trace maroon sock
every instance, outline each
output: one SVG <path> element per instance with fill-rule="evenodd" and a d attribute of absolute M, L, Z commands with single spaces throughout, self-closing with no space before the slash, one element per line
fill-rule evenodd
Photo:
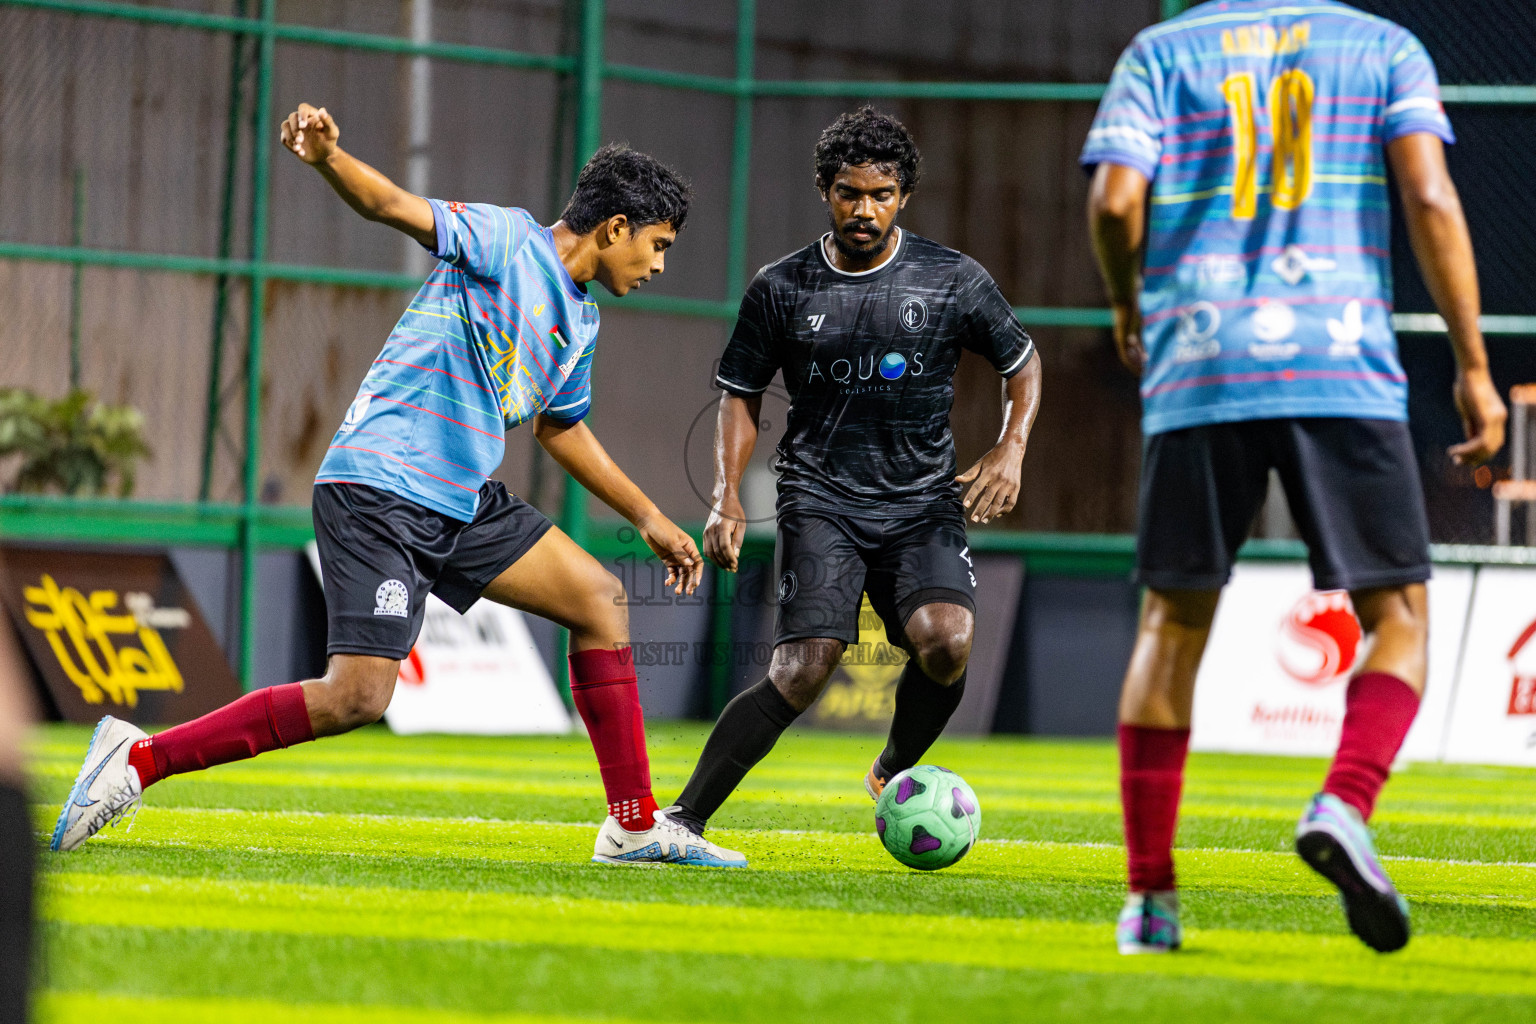
<path fill-rule="evenodd" d="M 1404 680 L 1385 672 L 1368 672 L 1358 676 L 1349 683 L 1341 737 L 1337 752 L 1323 787 L 1323 792 L 1331 794 L 1354 807 L 1366 821 L 1370 818 L 1376 800 L 1390 773 L 1390 767 L 1408 732 L 1419 708 L 1420 698 Z"/>
<path fill-rule="evenodd" d="M 1118 733 L 1121 768 L 1120 779 L 1124 826 L 1128 855 L 1129 887 L 1133 892 L 1164 891 L 1176 888 L 1172 850 L 1190 733 L 1189 728 L 1167 729 L 1121 724 Z"/>
<path fill-rule="evenodd" d="M 573 701 L 587 728 L 597 758 L 605 789 L 608 811 L 628 831 L 642 831 L 651 827 L 657 805 L 653 795 L 644 727 L 631 648 L 614 650 L 602 648 L 572 653 L 569 658 Z"/>
<path fill-rule="evenodd" d="M 262 752 L 314 740 L 301 682 L 256 690 L 220 709 L 136 743 L 130 750 L 129 762 L 137 771 L 144 788 L 166 777 L 256 756 Z"/>

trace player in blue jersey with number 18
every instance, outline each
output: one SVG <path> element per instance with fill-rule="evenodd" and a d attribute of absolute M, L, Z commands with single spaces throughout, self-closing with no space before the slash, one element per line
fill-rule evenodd
<path fill-rule="evenodd" d="M 1298 854 L 1340 890 L 1350 928 L 1373 949 L 1391 952 L 1409 941 L 1408 910 L 1376 856 L 1365 824 L 1418 709 L 1426 674 L 1428 525 L 1416 459 L 1407 428 L 1406 383 L 1392 330 L 1387 164 L 1395 174 L 1414 253 L 1448 330 L 1459 368 L 1454 394 L 1468 437 L 1448 453 L 1459 463 L 1484 462 L 1502 445 L 1505 411 L 1490 378 L 1478 323 L 1479 295 L 1471 243 L 1442 147 L 1455 139 L 1441 105 L 1435 69 L 1418 40 L 1402 27 L 1331 0 L 1234 0 L 1206 3 L 1139 34 L 1119 61 L 1080 160 L 1093 174 L 1089 214 L 1096 250 L 1113 305 L 1121 360 L 1142 379 L 1144 454 L 1138 518 L 1137 573 L 1147 593 L 1120 704 L 1121 785 L 1131 890 L 1116 933 L 1122 953 L 1167 952 L 1181 944 L 1172 852 L 1197 670 L 1232 562 L 1277 471 L 1309 556 L 1316 587 L 1348 590 L 1371 647 L 1349 686 L 1338 753 L 1321 790 L 1304 811 L 1295 836 Z"/>
<path fill-rule="evenodd" d="M 599 322 L 591 281 L 621 296 L 664 269 L 665 253 L 684 224 L 691 195 L 688 184 L 656 160 L 622 146 L 603 147 L 586 165 L 558 223 L 544 228 L 523 209 L 425 199 L 409 193 L 338 147 L 339 129 L 327 111 L 303 104 L 281 124 L 281 141 L 364 218 L 389 225 L 415 239 L 439 260 L 375 359 L 321 464 L 312 501 L 329 622 L 327 674 L 321 679 L 258 690 L 216 712 L 153 736 L 109 716 L 98 728 L 52 838 L 54 850 L 71 850 L 138 802 L 144 788 L 167 776 L 217 765 L 375 722 L 388 707 L 398 673 L 420 630 L 429 592 L 462 612 L 482 597 L 550 619 L 571 630 L 571 691 L 595 750 L 607 795 L 608 815 L 597 836 L 594 861 L 743 866 L 745 861 L 656 813 L 623 592 L 620 582 L 535 509 L 489 478 L 503 459 L 505 431 L 531 419 L 537 440 L 574 479 L 630 521 L 668 568 L 667 584 L 691 595 L 702 577 L 698 548 L 616 466 L 582 420 L 590 407 L 590 370 Z"/>

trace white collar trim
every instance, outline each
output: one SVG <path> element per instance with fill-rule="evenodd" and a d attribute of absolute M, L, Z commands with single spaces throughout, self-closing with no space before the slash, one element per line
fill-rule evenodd
<path fill-rule="evenodd" d="M 844 271 L 835 266 L 826 253 L 826 244 L 831 237 L 830 230 L 823 235 L 818 242 L 818 250 L 825 265 L 835 273 L 843 276 L 852 277 L 866 276 L 885 269 L 899 257 L 900 249 L 904 240 L 904 232 L 898 225 L 895 229 L 897 233 L 895 248 L 887 259 L 877 266 L 865 271 L 855 272 Z"/>

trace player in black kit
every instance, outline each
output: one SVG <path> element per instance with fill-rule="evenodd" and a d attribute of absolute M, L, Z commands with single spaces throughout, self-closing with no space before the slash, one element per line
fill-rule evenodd
<path fill-rule="evenodd" d="M 716 430 L 714 507 L 704 534 L 704 554 L 726 570 L 736 570 L 745 518 L 737 489 L 757 439 L 761 394 L 780 370 L 792 402 L 778 454 L 777 621 L 769 676 L 729 702 L 708 740 L 698 765 L 670 815 L 700 834 L 714 812 L 784 731 L 820 694 L 847 645 L 857 640 L 861 594 L 867 592 L 891 639 L 911 655 L 900 678 L 889 740 L 865 779 L 874 798 L 894 774 L 917 764 L 960 703 L 973 633 L 975 583 L 964 518 L 983 523 L 1012 509 L 1019 494 L 1022 458 L 1041 395 L 1041 370 L 1033 345 L 988 273 L 970 257 L 898 228 L 895 223 L 918 181 L 921 157 L 902 123 L 869 107 L 841 117 L 824 131 L 815 149 L 816 183 L 830 214 L 831 231 L 812 244 L 760 270 L 747 290 L 716 381 L 725 390 Z M 981 354 L 1003 375 L 1003 431 L 995 447 L 958 477 L 949 417 L 962 348 Z"/>

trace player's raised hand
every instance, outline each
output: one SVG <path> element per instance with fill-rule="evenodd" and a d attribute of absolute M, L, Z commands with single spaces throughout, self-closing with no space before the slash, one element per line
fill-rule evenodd
<path fill-rule="evenodd" d="M 340 129 L 324 107 L 316 108 L 306 103 L 300 103 L 297 109 L 284 120 L 280 128 L 280 139 L 283 145 L 305 162 L 312 165 L 323 163 L 335 151 Z"/>
<path fill-rule="evenodd" d="M 1501 448 L 1504 442 L 1507 410 L 1486 369 L 1472 369 L 1459 374 L 1454 385 L 1454 399 L 1462 419 L 1467 441 L 1448 448 L 1448 455 L 1459 465 L 1479 465 L 1491 459 Z"/>
<path fill-rule="evenodd" d="M 668 569 L 665 586 L 672 587 L 677 595 L 692 595 L 702 581 L 704 562 L 696 545 L 688 534 L 664 516 L 659 515 L 636 524 L 641 536 Z"/>
<path fill-rule="evenodd" d="M 718 566 L 732 572 L 737 571 L 740 551 L 744 535 L 746 517 L 744 508 L 738 497 L 732 494 L 717 502 L 708 518 L 703 537 L 704 554 Z"/>
<path fill-rule="evenodd" d="M 1023 444 L 1006 440 L 993 447 L 975 464 L 956 478 L 959 483 L 968 484 L 962 502 L 972 522 L 986 523 L 992 518 L 1006 514 L 1015 507 L 1021 487 L 1022 462 L 1025 451 Z"/>

